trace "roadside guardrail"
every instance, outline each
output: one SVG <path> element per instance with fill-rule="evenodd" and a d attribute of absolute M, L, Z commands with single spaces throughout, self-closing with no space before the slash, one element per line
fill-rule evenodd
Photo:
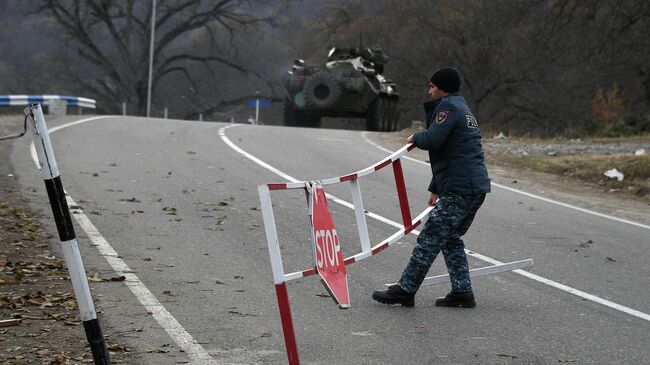
<path fill-rule="evenodd" d="M 66 101 L 68 107 L 78 107 L 96 109 L 96 100 L 84 97 L 57 95 L 0 95 L 0 106 L 25 106 L 37 103 L 45 104 L 46 105 L 55 100 L 61 100 Z"/>

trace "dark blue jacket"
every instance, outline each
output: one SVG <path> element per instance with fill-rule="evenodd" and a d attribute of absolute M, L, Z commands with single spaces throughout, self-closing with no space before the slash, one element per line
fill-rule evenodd
<path fill-rule="evenodd" d="M 453 93 L 436 100 L 424 104 L 427 121 L 427 130 L 415 134 L 412 139 L 417 147 L 429 151 L 429 157 L 433 176 L 428 190 L 434 194 L 442 195 L 448 192 L 453 192 L 461 195 L 485 193 L 490 192 L 490 182 L 484 160 L 479 126 L 464 98 L 457 93 Z"/>

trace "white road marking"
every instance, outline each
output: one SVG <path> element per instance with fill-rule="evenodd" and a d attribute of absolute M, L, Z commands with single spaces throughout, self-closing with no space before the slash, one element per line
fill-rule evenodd
<path fill-rule="evenodd" d="M 333 138 L 322 137 L 318 137 L 315 139 L 320 140 L 326 141 L 343 142 L 349 142 L 349 140 Z"/>
<path fill-rule="evenodd" d="M 645 320 L 650 322 L 650 315 L 596 296 L 528 272 L 523 270 L 514 270 L 513 272 L 539 282 L 553 287 L 577 296 Z M 238 124 L 219 128 L 218 134 L 225 143 L 237 152 L 261 166 L 267 169 L 291 182 L 298 182 L 300 181 L 270 165 L 251 154 L 245 151 L 236 145 L 226 136 L 225 131 L 229 128 L 238 126 Z M 466 251 L 468 255 L 492 264 L 502 264 L 504 263 L 473 251 Z M 399 223 L 373 213 L 369 213 L 368 216 L 395 227 L 403 227 Z M 335 202 L 354 210 L 353 204 L 328 194 L 328 198 L 331 198 Z M 424 162 L 405 156 L 404 158 L 421 163 Z M 384 150 L 384 148 L 368 140 L 368 142 Z M 413 229 L 412 234 L 419 235 L 419 231 Z M 395 151 L 387 151 L 391 153 Z"/>
<path fill-rule="evenodd" d="M 540 196 L 502 185 L 497 183 L 491 182 L 491 185 L 506 190 L 557 205 L 582 212 L 588 214 L 612 220 L 628 224 L 642 228 L 650 229 L 650 225 L 647 225 L 617 217 L 597 212 L 576 206 Z M 363 139 L 368 143 L 383 151 L 391 153 L 393 152 L 379 145 L 367 137 L 368 132 L 362 132 L 361 134 Z M 430 166 L 429 163 L 406 156 L 404 158 L 414 162 L 428 166 Z"/>
<path fill-rule="evenodd" d="M 201 345 L 196 342 L 193 338 L 165 308 L 133 272 L 82 211 L 76 209 L 72 215 L 91 241 L 117 274 L 126 277 L 125 283 L 139 301 L 152 315 L 160 325 L 176 343 L 180 349 L 186 353 L 191 360 L 204 364 L 213 364 L 217 363 Z M 119 116 L 98 116 L 84 119 L 51 128 L 49 134 L 65 128 L 95 120 L 109 118 L 119 118 Z M 35 148 L 32 141 L 30 148 L 32 158 L 36 165 L 40 168 Z M 78 205 L 66 191 L 66 197 L 69 207 Z"/>

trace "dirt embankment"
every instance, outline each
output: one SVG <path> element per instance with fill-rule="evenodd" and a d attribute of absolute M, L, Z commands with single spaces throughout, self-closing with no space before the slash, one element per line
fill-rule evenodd
<path fill-rule="evenodd" d="M 638 199 L 650 203 L 650 138 L 644 139 L 638 138 L 628 140 L 614 139 L 610 140 L 530 141 L 499 139 L 488 139 L 483 143 L 488 162 L 514 170 L 547 174 L 555 178 L 560 177 L 572 183 L 584 184 L 592 189 L 599 190 L 604 194 L 619 196 L 623 199 Z"/>

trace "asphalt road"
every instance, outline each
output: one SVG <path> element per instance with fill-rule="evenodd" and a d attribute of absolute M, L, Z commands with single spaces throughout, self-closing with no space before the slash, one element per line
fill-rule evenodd
<path fill-rule="evenodd" d="M 113 117 L 70 126 L 51 135 L 64 186 L 86 217 L 138 281 L 91 283 L 100 318 L 114 342 L 124 343 L 141 353 L 138 364 L 207 363 L 283 363 L 287 362 L 256 185 L 285 180 L 226 144 L 217 132 L 226 126 L 225 137 L 244 151 L 297 180 L 312 180 L 348 174 L 377 162 L 388 154 L 364 140 L 359 131 L 250 126 L 135 118 Z M 413 234 L 378 255 L 348 267 L 351 309 L 339 310 L 315 276 L 290 282 L 288 286 L 301 361 L 306 364 L 543 364 L 566 362 L 580 364 L 645 364 L 650 356 L 650 252 L 650 229 L 600 217 L 495 187 L 483 206 L 465 240 L 468 249 L 503 262 L 531 258 L 536 262 L 531 273 L 631 309 L 636 315 L 589 300 L 513 272 L 474 280 L 478 308 L 471 310 L 435 308 L 433 301 L 448 291 L 447 283 L 421 289 L 414 308 L 382 306 L 370 298 L 372 291 L 398 279 L 416 240 Z M 300 191 L 271 192 L 286 273 L 312 266 L 305 195 Z M 387 219 L 401 221 L 391 168 L 360 180 L 366 209 Z M 24 188 L 39 209 L 48 210 L 43 184 L 30 156 L 27 138 L 13 142 L 11 161 Z M 403 164 L 413 216 L 425 208 L 430 169 L 422 164 L 404 160 Z M 353 211 L 345 206 L 329 202 L 346 257 L 360 251 Z M 85 266 L 107 279 L 118 275 L 98 250 L 97 238 L 89 239 L 81 226 L 75 223 Z M 385 222 L 367 218 L 372 243 L 376 243 L 398 230 Z M 352 202 L 347 184 L 325 188 L 340 199 Z M 431 275 L 446 273 L 441 258 L 431 268 Z M 76 118 L 48 122 L 51 129 Z M 472 268 L 490 265 L 471 257 Z"/>

